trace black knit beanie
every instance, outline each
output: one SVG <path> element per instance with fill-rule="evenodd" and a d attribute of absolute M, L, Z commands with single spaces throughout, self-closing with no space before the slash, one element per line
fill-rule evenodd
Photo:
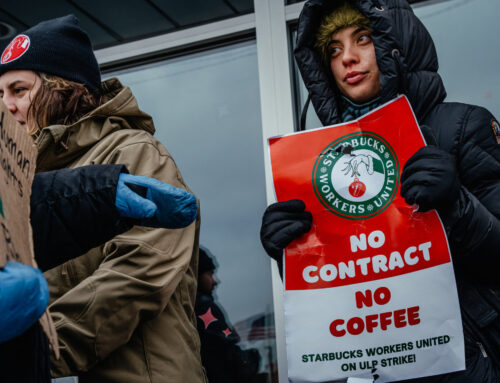
<path fill-rule="evenodd" d="M 101 86 L 100 70 L 92 48 L 90 40 L 86 32 L 79 27 L 77 18 L 72 14 L 62 17 L 45 21 L 36 25 L 15 37 L 5 49 L 0 59 L 0 75 L 12 70 L 28 70 L 44 72 L 48 74 L 56 75 L 65 79 L 84 84 L 89 90 L 99 93 Z"/>
<path fill-rule="evenodd" d="M 210 271 L 215 270 L 216 267 L 211 256 L 207 254 L 209 253 L 208 249 L 205 249 L 201 247 L 199 249 L 199 258 L 198 271 L 198 275 L 200 275 L 207 271 Z"/>

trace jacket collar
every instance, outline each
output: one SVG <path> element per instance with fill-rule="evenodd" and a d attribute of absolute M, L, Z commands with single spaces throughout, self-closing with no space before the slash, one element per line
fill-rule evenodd
<path fill-rule="evenodd" d="M 355 0 L 353 4 L 370 20 L 377 61 L 381 74 L 380 78 L 381 88 L 380 100 L 382 104 L 404 93 L 408 98 L 418 119 L 422 120 L 433 107 L 444 100 L 446 93 L 441 79 L 438 73 L 438 61 L 434 45 L 428 31 L 413 13 L 412 9 L 405 0 Z M 296 47 L 294 53 L 301 74 L 318 116 L 324 126 L 341 122 L 341 112 L 340 95 L 329 69 L 322 64 L 320 57 L 313 48 L 317 30 L 323 17 L 340 4 L 344 0 L 308 0 L 304 6 L 299 19 Z"/>
<path fill-rule="evenodd" d="M 46 127 L 42 130 L 36 142 L 38 148 L 37 171 L 46 171 L 65 167 L 78 158 L 105 136 L 122 129 L 139 129 L 154 134 L 155 128 L 151 117 L 139 109 L 137 102 L 129 87 L 124 87 L 117 78 L 112 78 L 102 83 L 103 93 L 103 103 L 98 107 L 73 124 L 69 125 L 54 125 Z"/>

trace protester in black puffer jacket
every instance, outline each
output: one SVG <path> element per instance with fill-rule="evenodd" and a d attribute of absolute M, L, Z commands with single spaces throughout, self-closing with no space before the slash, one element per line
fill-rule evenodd
<path fill-rule="evenodd" d="M 405 0 L 356 0 L 351 3 L 369 22 L 379 73 L 380 91 L 368 100 L 359 101 L 348 98 L 329 67 L 330 57 L 324 58 L 317 46 L 318 29 L 324 17 L 342 4 L 343 0 L 310 0 L 305 4 L 299 20 L 295 57 L 315 110 L 324 126 L 351 120 L 403 93 L 410 101 L 419 124 L 428 126 L 427 142 L 431 143 L 435 138 L 437 145 L 420 149 L 406 164 L 402 176 L 402 195 L 409 204 L 417 203 L 422 211 L 437 209 L 445 225 L 455 267 L 466 346 L 466 371 L 415 380 L 419 382 L 489 383 L 500 382 L 500 301 L 494 292 L 499 286 L 497 267 L 500 242 L 500 148 L 494 128 L 499 126 L 492 114 L 482 107 L 458 103 L 445 103 L 446 91 L 439 75 L 437 55 L 431 37 Z M 294 200 L 271 205 L 264 214 L 260 238 L 269 255 L 280 261 L 283 249 L 293 240 L 309 230 L 311 218 L 300 201 Z"/>

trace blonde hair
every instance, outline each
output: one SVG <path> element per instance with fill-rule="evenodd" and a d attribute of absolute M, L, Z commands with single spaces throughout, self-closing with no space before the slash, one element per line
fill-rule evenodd
<path fill-rule="evenodd" d="M 37 72 L 41 80 L 40 87 L 32 99 L 30 107 L 28 111 L 28 119 L 34 123 L 29 133 L 36 136 L 40 130 L 47 126 L 57 124 L 68 125 L 77 121 L 83 116 L 91 111 L 101 104 L 101 96 L 92 92 L 82 84 L 62 78 L 58 76 Z"/>
<path fill-rule="evenodd" d="M 323 18 L 317 32 L 315 44 L 314 46 L 326 64 L 330 61 L 329 58 L 328 46 L 334 33 L 342 29 L 352 26 L 357 26 L 366 29 L 370 29 L 370 24 L 369 19 L 362 15 L 357 8 L 355 8 L 350 2 L 346 1 Z"/>

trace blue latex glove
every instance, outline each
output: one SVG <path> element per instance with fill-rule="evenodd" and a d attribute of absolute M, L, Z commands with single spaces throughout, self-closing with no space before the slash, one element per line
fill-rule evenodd
<path fill-rule="evenodd" d="M 16 262 L 9 261 L 4 268 L 0 270 L 0 343 L 4 342 L 20 335 L 25 331 L 42 316 L 49 302 L 49 292 L 47 283 L 41 271 L 33 267 Z"/>
<path fill-rule="evenodd" d="M 161 182 L 153 178 L 138 176 L 122 173 L 119 177 L 115 204 L 120 214 L 125 217 L 141 219 L 140 224 L 144 226 L 168 228 L 173 229 L 186 227 L 194 221 L 197 215 L 197 205 L 196 198 L 190 193 L 186 191 Z"/>

